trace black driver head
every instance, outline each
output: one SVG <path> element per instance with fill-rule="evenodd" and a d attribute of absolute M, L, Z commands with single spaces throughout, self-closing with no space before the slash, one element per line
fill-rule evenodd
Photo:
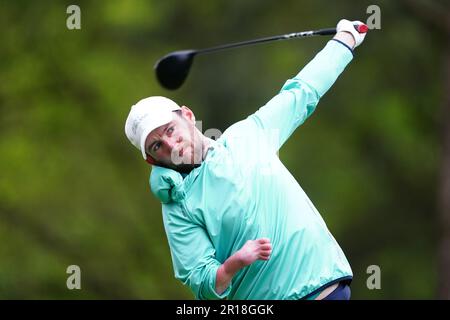
<path fill-rule="evenodd" d="M 187 77 L 194 57 L 197 51 L 191 50 L 184 50 L 170 53 L 158 60 L 155 65 L 155 70 L 157 78 L 160 84 L 164 87 L 168 89 L 173 90 L 178 89 L 183 83 Z"/>

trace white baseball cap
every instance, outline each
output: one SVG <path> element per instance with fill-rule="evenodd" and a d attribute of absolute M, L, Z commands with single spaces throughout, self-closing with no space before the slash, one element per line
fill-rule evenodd
<path fill-rule="evenodd" d="M 133 145 L 141 151 L 144 159 L 147 159 L 147 155 L 145 149 L 145 142 L 149 133 L 155 129 L 172 121 L 173 117 L 173 111 L 182 109 L 175 102 L 165 97 L 159 96 L 153 96 L 140 100 L 139 102 L 132 106 L 125 124 L 125 132 L 127 137 Z"/>

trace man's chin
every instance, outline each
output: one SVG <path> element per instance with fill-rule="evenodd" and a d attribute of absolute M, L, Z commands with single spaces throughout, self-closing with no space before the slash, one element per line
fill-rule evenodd
<path fill-rule="evenodd" d="M 185 155 L 186 156 L 182 159 L 177 159 L 182 163 L 178 164 L 173 164 L 173 162 L 170 166 L 166 166 L 177 171 L 181 173 L 188 173 L 195 168 L 199 167 L 203 161 L 202 157 L 199 156 L 195 157 L 192 153 L 192 156 L 189 156 Z"/>
<path fill-rule="evenodd" d="M 172 163 L 167 165 L 165 164 L 163 165 L 159 164 L 162 166 L 167 168 L 172 169 L 181 173 L 188 173 L 201 165 L 202 161 L 195 162 L 190 159 L 184 159 L 186 160 L 179 164 L 174 164 Z"/>
<path fill-rule="evenodd" d="M 181 173 L 188 173 L 194 169 L 200 166 L 202 164 L 179 164 L 181 165 L 177 165 L 172 168 L 173 169 Z"/>

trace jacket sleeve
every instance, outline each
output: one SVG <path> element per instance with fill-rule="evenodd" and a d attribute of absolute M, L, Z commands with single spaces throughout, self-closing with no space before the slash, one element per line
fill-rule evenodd
<path fill-rule="evenodd" d="M 277 150 L 281 147 L 297 127 L 301 125 L 314 111 L 320 99 L 333 84 L 353 57 L 352 51 L 341 43 L 331 40 L 327 44 L 296 76 L 285 83 L 280 92 L 256 112 L 248 118 L 255 122 L 260 132 L 264 132 L 265 135 L 271 135 L 262 138 L 272 141 L 271 145 Z"/>
<path fill-rule="evenodd" d="M 223 299 L 227 297 L 231 289 L 231 285 L 220 295 L 216 293 L 215 289 L 217 269 L 220 267 L 221 263 L 215 259 L 215 250 L 205 229 L 191 220 L 184 209 L 181 203 L 172 202 L 167 204 L 163 204 L 163 217 L 164 225 L 170 248 L 175 275 L 175 277 L 191 288 L 197 299 L 203 300 L 210 299 Z"/>

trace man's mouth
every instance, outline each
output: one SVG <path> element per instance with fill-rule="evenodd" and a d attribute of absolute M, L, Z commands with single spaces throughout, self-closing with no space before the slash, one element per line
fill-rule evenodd
<path fill-rule="evenodd" d="M 183 153 L 184 151 L 182 147 L 179 151 L 179 157 L 182 157 L 183 155 Z"/>

